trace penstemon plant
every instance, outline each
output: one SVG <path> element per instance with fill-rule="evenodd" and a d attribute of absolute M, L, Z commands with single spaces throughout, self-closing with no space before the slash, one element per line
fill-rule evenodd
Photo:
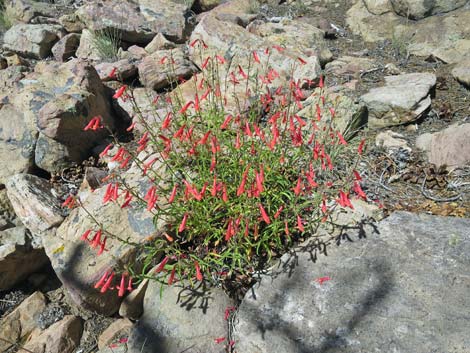
<path fill-rule="evenodd" d="M 109 182 L 103 202 L 115 202 L 121 207 L 144 207 L 154 215 L 155 224 L 164 222 L 165 227 L 157 229 L 159 236 L 139 247 L 138 264 L 129 264 L 117 287 L 120 296 L 132 288 L 131 274 L 134 278 L 150 277 L 169 285 L 179 281 L 219 283 L 241 274 L 248 274 L 260 269 L 273 257 L 287 251 L 297 240 L 315 235 L 318 224 L 329 221 L 335 208 L 353 208 L 350 199 L 352 193 L 363 199 L 367 198 L 360 185 L 361 176 L 354 169 L 365 145 L 360 143 L 356 159 L 345 164 L 345 159 L 350 159 L 350 148 L 340 132 L 335 129 L 336 101 L 329 98 L 321 76 L 316 83 L 306 78 L 309 87 L 316 86 L 310 113 L 300 116 L 296 113 L 303 108 L 304 94 L 300 80 L 291 80 L 282 86 L 279 73 L 268 64 L 262 64 L 258 52 L 250 52 L 247 67 L 238 66 L 230 72 L 230 64 L 220 55 L 203 56 L 207 45 L 201 40 L 196 40 L 189 45 L 200 49 L 202 66 L 199 73 L 184 85 L 193 85 L 191 99 L 185 99 L 180 85 L 172 92 L 160 95 L 152 102 L 161 108 L 155 109 L 158 123 L 151 123 L 142 116 L 129 87 L 123 86 L 117 90 L 114 99 L 129 99 L 134 106 L 135 116 L 129 131 L 139 126 L 143 132 L 132 149 L 116 142 L 118 151 L 109 157 L 124 170 L 131 164 L 140 170 L 141 177 L 148 181 L 149 188 L 142 194 L 114 172 Z M 107 244 L 101 229 L 89 240 L 90 230 L 81 237 L 102 254 Z M 115 281 L 114 272 L 108 271 L 95 286 L 105 292 Z M 94 117 L 84 129 L 91 131 L 103 128 L 100 117 Z M 301 57 L 292 60 L 291 78 L 297 68 L 307 64 Z M 160 60 L 167 70 L 173 70 L 174 61 L 171 57 Z M 283 47 L 275 46 L 263 52 L 268 55 L 270 50 L 284 51 Z M 100 155 L 106 157 L 114 145 L 109 145 Z M 72 196 L 64 205 L 74 204 Z"/>

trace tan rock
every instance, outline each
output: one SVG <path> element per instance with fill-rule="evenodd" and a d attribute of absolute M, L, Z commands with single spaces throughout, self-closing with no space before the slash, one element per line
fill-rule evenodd
<path fill-rule="evenodd" d="M 159 50 L 164 50 L 173 49 L 177 46 L 172 42 L 166 39 L 166 37 L 162 34 L 160 33 L 159 32 L 145 48 L 146 51 L 151 54 L 152 53 Z"/>
<path fill-rule="evenodd" d="M 35 353 L 72 353 L 79 344 L 83 329 L 82 320 L 78 317 L 69 315 L 64 317 L 61 321 L 55 323 L 24 344 L 24 348 Z"/>
<path fill-rule="evenodd" d="M 34 329 L 38 326 L 35 319 L 45 308 L 46 304 L 46 300 L 44 296 L 41 292 L 35 292 L 21 303 L 18 307 L 4 318 L 0 320 L 0 336 L 10 342 L 17 342 L 28 337 Z M 11 344 L 4 341 L 0 340 L 0 351 L 3 352 L 7 351 L 11 346 Z"/>
<path fill-rule="evenodd" d="M 136 320 L 142 315 L 143 309 L 143 302 L 147 288 L 149 280 L 145 278 L 134 291 L 133 291 L 125 298 L 121 304 L 119 311 L 119 315 L 131 319 Z"/>
<path fill-rule="evenodd" d="M 435 164 L 438 168 L 443 165 L 450 167 L 457 167 L 467 165 L 470 161 L 470 123 L 460 125 L 454 124 L 439 132 L 432 134 L 428 133 L 421 135 L 417 138 L 416 145 L 419 148 L 425 151 L 429 162 Z"/>
<path fill-rule="evenodd" d="M 80 42 L 80 35 L 75 33 L 71 33 L 61 38 L 52 48 L 52 53 L 55 59 L 55 60 L 63 62 L 74 56 Z"/>
<path fill-rule="evenodd" d="M 127 318 L 122 318 L 124 319 L 119 319 L 115 321 L 107 328 L 103 332 L 99 337 L 98 342 L 98 347 L 100 350 L 111 344 L 120 336 L 128 336 L 132 327 L 133 327 L 133 323 Z"/>
<path fill-rule="evenodd" d="M 455 79 L 468 88 L 470 88 L 470 57 L 456 65 L 452 71 L 452 74 Z"/>

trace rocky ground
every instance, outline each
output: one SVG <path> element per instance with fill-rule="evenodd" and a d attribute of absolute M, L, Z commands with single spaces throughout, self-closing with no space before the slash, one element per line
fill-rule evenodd
<path fill-rule="evenodd" d="M 1 1 L 0 104 L 0 352 L 212 352 L 235 351 L 241 353 L 282 352 L 360 352 L 364 351 L 429 352 L 470 352 L 469 337 L 470 194 L 470 2 L 465 0 L 416 0 L 220 1 L 216 0 L 56 1 L 5 0 Z M 101 203 L 105 191 L 100 180 L 112 170 L 112 164 L 97 161 L 97 156 L 110 141 L 107 131 L 90 135 L 81 131 L 91 118 L 100 114 L 107 125 L 129 143 L 136 143 L 124 133 L 133 115 L 131 104 L 110 98 L 121 84 L 108 74 L 116 67 L 120 80 L 134 87 L 133 93 L 147 119 L 152 119 L 149 98 L 171 89 L 169 79 L 156 65 L 171 49 L 179 75 L 189 79 L 202 63 L 186 44 L 200 38 L 223 54 L 281 45 L 292 55 L 309 59 L 309 76 L 314 82 L 324 73 L 327 87 L 341 100 L 345 126 L 354 115 L 367 116 L 364 126 L 349 133 L 352 156 L 361 137 L 367 139 L 364 161 L 357 167 L 364 177 L 362 185 L 372 203 L 354 199 L 355 213 L 338 215 L 335 241 L 326 252 L 307 240 L 264 271 L 224 291 L 220 288 L 168 288 L 161 298 L 159 284 L 145 281 L 122 301 L 115 293 L 101 294 L 93 288 L 101 273 L 133 254 L 124 244 L 112 244 L 111 250 L 98 258 L 77 239 L 92 222 L 82 209 L 66 210 L 60 206 L 69 192 L 77 193 L 88 211 L 137 243 L 155 231 L 151 216 L 143 210 L 120 210 Z M 125 173 L 129 181 L 136 180 L 132 168 Z M 282 68 L 282 58 L 273 57 L 273 64 Z"/>

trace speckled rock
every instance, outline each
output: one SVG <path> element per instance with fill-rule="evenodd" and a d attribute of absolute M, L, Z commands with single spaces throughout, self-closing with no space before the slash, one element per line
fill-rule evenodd
<path fill-rule="evenodd" d="M 61 34 L 62 27 L 57 25 L 39 24 L 35 25 L 31 24 L 19 24 L 10 28 L 4 35 L 4 48 L 21 54 L 22 55 L 38 59 L 43 59 L 50 55 L 53 45 L 58 41 Z"/>
<path fill-rule="evenodd" d="M 158 33 L 152 40 L 149 44 L 145 46 L 145 50 L 149 53 L 152 53 L 159 50 L 163 50 L 174 49 L 176 46 L 176 44 L 166 39 L 164 35 L 160 33 Z"/>
<path fill-rule="evenodd" d="M 411 73 L 401 75 L 385 77 L 385 86 L 371 89 L 367 94 L 361 96 L 361 100 L 367 105 L 369 112 L 369 127 L 374 128 L 378 128 L 397 125 L 411 122 L 419 118 L 431 105 L 431 89 L 436 85 L 436 75 L 429 73 Z"/>
<path fill-rule="evenodd" d="M 197 69 L 185 56 L 182 50 L 178 48 L 177 49 L 167 50 L 160 50 L 153 53 L 144 58 L 138 66 L 139 76 L 141 81 L 145 87 L 156 90 L 163 88 L 180 78 L 186 79 L 190 78 Z"/>
<path fill-rule="evenodd" d="M 0 320 L 0 336 L 10 342 L 18 342 L 28 337 L 34 329 L 38 327 L 35 319 L 46 306 L 46 300 L 44 296 L 41 292 L 35 292 L 21 303 L 15 310 Z M 0 352 L 6 352 L 13 344 L 0 340 Z"/>
<path fill-rule="evenodd" d="M 64 219 L 65 212 L 56 196 L 51 193 L 51 185 L 45 180 L 33 175 L 25 174 L 17 174 L 8 179 L 6 185 L 8 196 L 12 204 L 16 214 L 27 228 L 34 234 L 40 235 L 61 224 Z"/>
<path fill-rule="evenodd" d="M 465 60 L 462 61 L 456 65 L 452 71 L 452 74 L 455 79 L 465 86 L 470 89 L 470 57 Z"/>
<path fill-rule="evenodd" d="M 393 10 L 399 15 L 413 19 L 421 19 L 429 16 L 443 13 L 458 9 L 459 8 L 464 6 L 467 2 L 467 0 L 437 0 L 433 1 L 421 0 L 390 0 Z"/>
<path fill-rule="evenodd" d="M 131 333 L 128 344 L 130 353 L 155 353 L 154 347 L 159 347 L 163 351 L 169 353 L 175 353 L 183 351 L 190 353 L 220 353 L 225 352 L 224 344 L 215 344 L 214 339 L 227 336 L 227 323 L 224 319 L 225 308 L 234 304 L 221 289 L 207 289 L 199 288 L 192 291 L 177 285 L 166 287 L 160 298 L 160 284 L 151 280 L 146 293 L 144 303 L 144 314 Z"/>
<path fill-rule="evenodd" d="M 158 33 L 162 33 L 171 40 L 182 41 L 183 39 L 185 27 L 185 14 L 192 5 L 192 1 L 186 2 L 185 3 L 171 0 L 139 0 L 134 3 L 126 0 L 108 0 L 100 3 L 92 2 L 87 3 L 78 9 L 77 13 L 81 21 L 91 30 L 110 30 L 115 32 L 119 32 L 122 39 L 131 43 L 148 43 Z"/>
<path fill-rule="evenodd" d="M 132 327 L 133 327 L 133 323 L 127 318 L 123 318 L 115 321 L 104 330 L 99 337 L 98 342 L 98 348 L 101 350 L 114 343 L 115 340 L 122 336 L 128 337 Z"/>
<path fill-rule="evenodd" d="M 296 252 L 296 257 L 285 255 L 278 266 L 274 267 L 270 274 L 261 276 L 260 280 L 245 296 L 235 319 L 234 335 L 236 351 L 253 353 L 348 352 L 354 353 L 375 351 L 428 353 L 433 351 L 463 353 L 470 348 L 468 311 L 470 306 L 468 272 L 470 264 L 470 219 L 448 218 L 399 212 L 393 214 L 373 227 L 366 227 L 363 232 L 347 231 L 350 242 L 330 246 L 327 257 L 313 249 Z"/>
<path fill-rule="evenodd" d="M 55 59 L 56 60 L 62 62 L 66 61 L 70 58 L 74 56 L 77 49 L 80 43 L 80 35 L 75 33 L 71 33 L 66 35 L 59 40 L 52 48 L 52 53 Z"/>

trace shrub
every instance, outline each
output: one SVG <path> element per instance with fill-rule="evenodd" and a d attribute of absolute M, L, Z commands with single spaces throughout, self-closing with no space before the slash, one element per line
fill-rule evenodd
<path fill-rule="evenodd" d="M 100 57 L 105 60 L 114 61 L 118 60 L 118 54 L 121 41 L 121 35 L 118 30 L 114 29 L 106 28 L 108 29 L 98 30 L 92 31 L 92 44 L 97 51 Z"/>
<path fill-rule="evenodd" d="M 240 66 L 222 78 L 220 73 L 228 70 L 229 63 L 219 55 L 202 56 L 201 72 L 192 80 L 194 92 L 192 99 L 185 101 L 180 90 L 158 96 L 154 103 L 166 105 L 167 113 L 158 116 L 158 125 L 150 125 L 139 113 L 139 108 L 135 106 L 136 119 L 129 129 L 137 123 L 145 128 L 133 149 L 121 145 L 112 158 L 125 169 L 132 161 L 151 186 L 142 194 L 117 176 L 108 185 L 104 202 L 114 201 L 121 207 L 145 207 L 154 214 L 156 224 L 164 220 L 166 225 L 158 237 L 139 249 L 141 262 L 136 266 L 131 265 L 126 269 L 135 277 L 151 276 L 164 283 L 171 284 L 178 280 L 205 281 L 214 284 L 261 269 L 274 256 L 279 256 L 295 242 L 308 236 L 315 236 L 317 225 L 328 221 L 336 207 L 353 207 L 350 201 L 351 192 L 366 199 L 359 183 L 360 177 L 354 169 L 363 147 L 361 143 L 356 159 L 351 159 L 350 149 L 342 134 L 334 128 L 336 100 L 330 100 L 320 78 L 310 113 L 303 117 L 296 114 L 305 98 L 300 81 L 291 81 L 285 86 L 280 85 L 279 73 L 267 64 L 261 64 L 257 52 L 252 52 L 246 68 Z M 123 85 L 115 94 L 114 99 L 132 99 L 132 91 Z M 102 127 L 100 117 L 94 117 L 85 129 L 95 130 Z M 293 61 L 290 78 L 298 67 L 306 64 L 303 59 Z M 173 66 L 171 57 L 161 61 L 163 65 Z M 110 278 L 108 272 L 96 287 L 102 285 Z M 194 41 L 191 46 L 204 45 L 202 41 Z M 101 155 L 105 155 L 111 150 L 109 145 Z M 155 266 L 155 272 L 148 274 L 148 269 Z M 226 102 L 230 100 L 235 103 L 230 107 Z M 247 102 L 251 106 L 243 110 Z M 310 87 L 316 83 L 309 81 Z"/>

